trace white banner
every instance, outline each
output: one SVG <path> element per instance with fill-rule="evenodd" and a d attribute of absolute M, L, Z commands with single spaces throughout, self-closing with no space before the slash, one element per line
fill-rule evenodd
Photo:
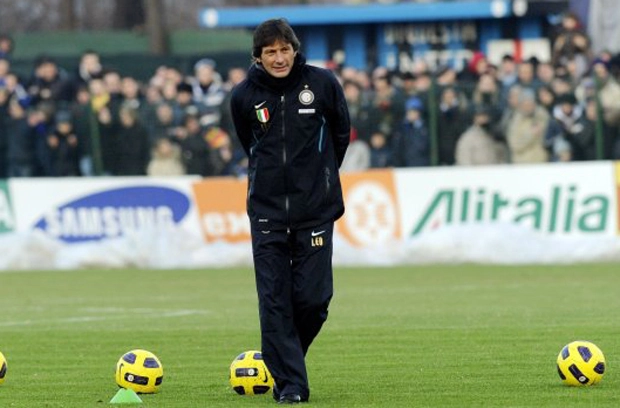
<path fill-rule="evenodd" d="M 615 235 L 617 222 L 616 187 L 613 164 L 609 162 L 582 163 L 444 168 L 423 170 L 409 169 L 397 170 L 395 176 L 404 238 L 418 235 L 430 230 L 445 226 L 505 223 L 513 223 L 554 235 L 607 236 Z"/>
<path fill-rule="evenodd" d="M 68 243 L 76 243 L 101 240 L 125 236 L 129 232 L 154 229 L 163 230 L 179 227 L 200 236 L 191 186 L 197 179 L 193 177 L 165 178 L 128 177 L 104 177 L 100 178 L 12 179 L 9 184 L 13 206 L 15 210 L 16 232 L 38 231 L 51 238 Z"/>
<path fill-rule="evenodd" d="M 469 262 L 510 264 L 620 261 L 620 240 L 618 236 L 618 206 L 620 166 L 612 162 L 500 166 L 388 169 L 342 174 L 342 182 L 346 205 L 346 215 L 338 222 L 334 242 L 334 265 L 390 265 Z M 252 252 L 245 210 L 245 182 L 233 179 L 167 178 L 117 178 L 13 179 L 0 187 L 0 213 L 2 217 L 0 270 L 101 267 L 186 268 L 217 267 L 252 264 Z"/>

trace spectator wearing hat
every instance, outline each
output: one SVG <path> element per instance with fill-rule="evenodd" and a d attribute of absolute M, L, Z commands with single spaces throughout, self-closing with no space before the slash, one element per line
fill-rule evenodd
<path fill-rule="evenodd" d="M 223 87 L 222 78 L 216 70 L 216 65 L 215 61 L 209 58 L 203 58 L 196 62 L 194 66 L 194 76 L 189 78 L 188 81 L 192 87 L 194 101 L 204 108 L 204 113 L 201 114 L 200 121 L 202 126 L 215 125 L 219 124 L 220 118 L 220 107 L 223 102 L 225 95 L 225 91 Z"/>
<path fill-rule="evenodd" d="M 395 133 L 394 140 L 394 165 L 402 167 L 417 167 L 430 165 L 430 141 L 428 129 L 423 117 L 424 106 L 421 99 L 417 97 L 410 97 L 405 104 L 405 118 L 399 130 Z"/>
<path fill-rule="evenodd" d="M 550 116 L 544 108 L 537 104 L 535 93 L 532 89 L 525 88 L 520 91 L 517 109 L 509 124 L 506 138 L 510 153 L 512 163 L 538 163 L 547 162 L 549 157 L 548 152 L 545 147 L 545 138 L 549 124 Z"/>
<path fill-rule="evenodd" d="M 473 121 L 472 125 L 461 135 L 457 142 L 455 155 L 456 165 L 463 165 L 467 166 L 478 165 L 487 165 L 507 163 L 507 154 L 505 145 L 494 137 L 492 129 L 492 112 L 490 108 L 486 106 L 477 106 L 474 110 Z"/>
<path fill-rule="evenodd" d="M 47 141 L 48 148 L 50 152 L 52 176 L 56 177 L 79 176 L 80 172 L 79 167 L 79 161 L 78 138 L 73 129 L 72 119 L 69 111 L 58 111 L 55 117 L 55 125 L 52 133 L 48 136 Z"/>
<path fill-rule="evenodd" d="M 489 69 L 489 62 L 485 54 L 481 51 L 475 51 L 472 55 L 467 64 L 467 68 L 462 72 L 461 71 L 460 79 L 464 81 L 476 82 L 482 74 L 487 73 Z"/>

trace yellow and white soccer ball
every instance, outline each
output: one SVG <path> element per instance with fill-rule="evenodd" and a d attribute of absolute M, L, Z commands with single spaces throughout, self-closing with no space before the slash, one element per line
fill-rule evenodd
<path fill-rule="evenodd" d="M 7 362 L 5 357 L 1 351 L 0 353 L 0 386 L 3 382 L 4 383 L 7 372 Z"/>
<path fill-rule="evenodd" d="M 565 384 L 571 386 L 587 386 L 596 384 L 601 381 L 606 369 L 605 358 L 601 350 L 594 344 L 588 341 L 573 341 L 562 348 L 557 359 L 557 369 L 560 377 Z"/>
<path fill-rule="evenodd" d="M 131 389 L 137 393 L 149 394 L 158 392 L 161 386 L 163 379 L 163 367 L 158 357 L 148 351 L 140 349 L 135 349 L 124 354 L 119 360 L 116 366 L 116 372 L 115 376 L 116 382 L 120 387 L 127 389 Z"/>
<path fill-rule="evenodd" d="M 263 360 L 262 353 L 256 350 L 249 350 L 237 356 L 230 365 L 230 375 L 229 373 L 230 384 L 234 391 L 241 395 L 251 395 L 264 394 L 270 391 L 273 387 L 274 381 L 268 369 Z"/>

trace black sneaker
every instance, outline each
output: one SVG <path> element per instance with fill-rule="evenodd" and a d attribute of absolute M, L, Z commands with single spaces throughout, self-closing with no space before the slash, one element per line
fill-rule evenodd
<path fill-rule="evenodd" d="M 274 383 L 272 396 L 276 402 L 279 402 L 280 398 L 280 393 L 278 389 L 276 384 Z"/>
<path fill-rule="evenodd" d="M 302 399 L 300 395 L 298 394 L 284 394 L 283 396 L 282 394 L 278 400 L 278 404 L 294 404 L 301 403 Z"/>

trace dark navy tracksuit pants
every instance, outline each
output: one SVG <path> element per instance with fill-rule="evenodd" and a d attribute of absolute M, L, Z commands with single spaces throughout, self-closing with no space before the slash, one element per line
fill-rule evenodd
<path fill-rule="evenodd" d="M 259 305 L 263 358 L 275 381 L 280 394 L 298 394 L 306 400 L 309 396 L 309 390 L 305 359 L 309 347 L 327 318 L 328 306 L 333 294 L 332 254 L 334 249 L 332 241 L 334 224 L 330 222 L 316 227 L 289 231 L 262 231 L 252 228 L 253 253 Z"/>

